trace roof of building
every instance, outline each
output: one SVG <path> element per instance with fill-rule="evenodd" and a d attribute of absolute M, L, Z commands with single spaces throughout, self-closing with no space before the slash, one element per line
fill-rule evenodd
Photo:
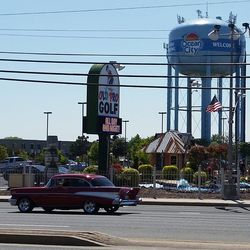
<path fill-rule="evenodd" d="M 145 152 L 148 153 L 159 153 L 178 154 L 184 154 L 186 151 L 187 144 L 190 142 L 191 136 L 190 134 L 184 134 L 180 133 L 177 131 L 168 131 L 167 133 L 161 134 L 156 135 L 156 138 L 145 148 Z"/>

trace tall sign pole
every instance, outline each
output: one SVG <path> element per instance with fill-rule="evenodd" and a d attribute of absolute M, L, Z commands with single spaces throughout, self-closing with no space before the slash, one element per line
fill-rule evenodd
<path fill-rule="evenodd" d="M 98 166 L 100 172 L 104 174 L 108 172 L 109 166 L 109 151 L 110 135 L 121 134 L 122 132 L 122 121 L 119 117 L 120 99 L 120 94 L 119 77 L 116 68 L 112 62 L 107 64 L 96 64 L 92 66 L 89 72 L 88 80 L 87 93 L 87 116 L 85 119 L 85 132 L 91 134 L 98 134 L 99 138 L 99 162 Z"/>

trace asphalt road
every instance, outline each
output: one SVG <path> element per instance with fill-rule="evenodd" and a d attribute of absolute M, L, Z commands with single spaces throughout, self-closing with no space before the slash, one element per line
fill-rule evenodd
<path fill-rule="evenodd" d="M 45 230 L 51 229 L 73 231 L 96 231 L 119 237 L 152 241 L 156 240 L 175 241 L 208 242 L 240 243 L 249 244 L 250 248 L 250 208 L 226 208 L 179 206 L 157 206 L 153 205 L 121 208 L 115 215 L 109 215 L 104 212 L 97 215 L 85 215 L 81 210 L 69 211 L 63 211 L 57 210 L 50 214 L 46 214 L 40 209 L 35 209 L 33 213 L 25 214 L 19 213 L 16 207 L 12 207 L 7 203 L 0 203 L 0 228 L 40 229 Z"/>

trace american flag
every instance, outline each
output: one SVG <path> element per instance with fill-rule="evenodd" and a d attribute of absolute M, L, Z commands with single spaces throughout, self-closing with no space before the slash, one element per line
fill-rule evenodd
<path fill-rule="evenodd" d="M 206 112 L 216 112 L 223 107 L 222 106 L 222 105 L 218 100 L 216 96 L 215 94 L 212 100 L 208 106 L 206 110 Z"/>

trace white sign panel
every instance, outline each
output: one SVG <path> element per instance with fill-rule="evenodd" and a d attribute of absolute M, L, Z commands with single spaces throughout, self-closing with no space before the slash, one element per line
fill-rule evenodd
<path fill-rule="evenodd" d="M 117 71 L 115 67 L 111 64 L 105 64 L 100 73 L 99 81 L 98 96 L 98 114 L 99 116 L 112 117 L 119 117 L 119 101 L 120 97 L 119 88 L 119 79 Z M 105 83 L 105 86 L 101 85 Z"/>

